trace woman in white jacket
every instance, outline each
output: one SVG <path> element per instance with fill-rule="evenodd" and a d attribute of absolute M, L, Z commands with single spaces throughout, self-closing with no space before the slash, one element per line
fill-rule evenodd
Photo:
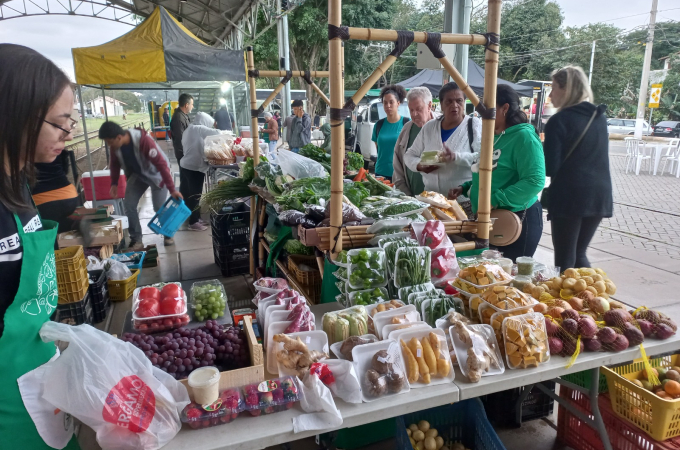
<path fill-rule="evenodd" d="M 465 95 L 456 83 L 451 82 L 443 86 L 439 95 L 443 116 L 428 122 L 424 125 L 413 144 L 407 151 L 404 157 L 404 161 L 409 170 L 422 172 L 425 190 L 438 192 L 446 196 L 450 190 L 472 179 L 471 166 L 476 154 L 480 152 L 481 146 L 481 133 L 482 125 L 481 120 L 472 118 L 465 115 Z M 443 165 L 420 165 L 421 154 L 425 151 L 445 151 L 447 160 Z"/>
<path fill-rule="evenodd" d="M 190 125 L 184 132 L 182 138 L 182 145 L 185 153 L 180 162 L 180 166 L 185 170 L 185 177 L 180 186 L 180 191 L 188 208 L 192 211 L 189 221 L 188 231 L 204 231 L 208 228 L 200 219 L 200 211 L 198 204 L 202 193 L 205 176 L 209 166 L 206 161 L 204 150 L 204 141 L 206 137 L 220 134 L 220 130 L 214 128 L 214 119 L 204 112 L 198 112 Z"/>

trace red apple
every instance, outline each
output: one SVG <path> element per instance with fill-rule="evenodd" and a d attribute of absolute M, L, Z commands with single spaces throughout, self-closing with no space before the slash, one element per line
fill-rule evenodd
<path fill-rule="evenodd" d="M 147 318 L 154 317 L 160 315 L 159 302 L 155 299 L 151 298 L 147 298 L 141 300 L 138 304 L 135 312 L 137 316 L 141 318 Z"/>

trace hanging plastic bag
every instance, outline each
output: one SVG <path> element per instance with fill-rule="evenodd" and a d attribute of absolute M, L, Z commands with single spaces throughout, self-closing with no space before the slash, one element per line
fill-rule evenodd
<path fill-rule="evenodd" d="M 116 281 L 125 280 L 129 278 L 132 274 L 129 268 L 125 264 L 120 262 L 113 259 L 106 259 L 104 262 L 104 267 L 106 268 L 107 278 L 109 280 Z"/>
<path fill-rule="evenodd" d="M 308 373 L 305 375 L 304 382 L 299 382 L 303 395 L 300 402 L 303 411 L 310 413 L 299 415 L 293 418 L 294 433 L 297 433 L 308 430 L 319 430 L 331 428 L 338 428 L 343 422 L 342 416 L 336 406 L 329 389 L 316 374 Z"/>
<path fill-rule="evenodd" d="M 326 177 L 329 175 L 321 164 L 309 158 L 302 156 L 291 151 L 284 150 L 276 152 L 276 159 L 282 171 L 286 175 L 290 175 L 296 179 L 314 177 Z"/>
<path fill-rule="evenodd" d="M 175 437 L 181 428 L 180 413 L 190 402 L 186 388 L 171 376 L 153 366 L 143 352 L 132 345 L 87 325 L 73 326 L 47 321 L 40 330 L 41 339 L 45 342 L 58 341 L 68 342 L 69 346 L 58 358 L 45 364 L 44 391 L 42 398 L 51 405 L 72 415 L 95 430 L 99 445 L 108 450 L 124 450 L 133 449 L 154 450 L 162 447 Z"/>
<path fill-rule="evenodd" d="M 87 270 L 90 271 L 97 270 L 101 270 L 105 268 L 105 261 L 101 261 L 96 257 L 92 255 L 90 255 L 86 258 L 88 259 Z"/>

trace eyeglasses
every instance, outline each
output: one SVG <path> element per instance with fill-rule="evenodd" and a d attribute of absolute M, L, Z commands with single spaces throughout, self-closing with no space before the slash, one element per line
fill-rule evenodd
<path fill-rule="evenodd" d="M 60 126 L 56 124 L 46 120 L 44 120 L 44 122 L 60 130 L 64 133 L 62 137 L 61 138 L 62 140 L 66 138 L 70 134 L 71 134 L 76 127 L 78 123 L 79 122 L 72 118 L 69 118 L 70 122 L 70 129 L 63 128 Z"/>

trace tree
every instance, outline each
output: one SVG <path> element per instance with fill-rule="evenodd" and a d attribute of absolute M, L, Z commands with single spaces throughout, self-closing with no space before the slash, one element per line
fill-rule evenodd
<path fill-rule="evenodd" d="M 663 82 L 662 94 L 660 104 L 659 113 L 663 114 L 662 119 L 680 120 L 680 55 L 675 55 L 671 61 L 671 68 Z"/>
<path fill-rule="evenodd" d="M 106 90 L 105 95 L 125 103 L 124 109 L 129 112 L 137 112 L 141 110 L 142 104 L 138 97 L 131 92 L 122 90 Z M 83 101 L 88 102 L 98 97 L 101 97 L 102 93 L 101 89 L 87 87 L 83 87 L 82 90 Z"/>
<path fill-rule="evenodd" d="M 663 63 L 660 59 L 680 52 L 680 22 L 675 22 L 668 21 L 664 22 L 657 22 L 655 26 L 655 32 L 652 50 L 652 57 L 651 70 L 663 69 Z M 632 47 L 636 49 L 640 54 L 644 54 L 648 31 L 646 27 L 635 31 L 628 34 L 626 39 Z"/>

